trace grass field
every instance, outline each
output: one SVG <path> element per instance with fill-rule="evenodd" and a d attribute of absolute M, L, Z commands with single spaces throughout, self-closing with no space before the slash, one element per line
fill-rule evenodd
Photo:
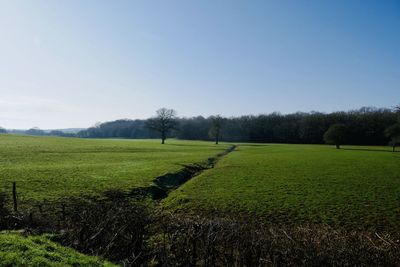
<path fill-rule="evenodd" d="M 221 212 L 232 213 L 241 212 L 262 215 L 270 220 L 282 223 L 303 222 L 322 222 L 355 227 L 390 228 L 400 229 L 400 153 L 392 153 L 388 147 L 344 147 L 338 151 L 331 146 L 317 145 L 262 145 L 242 144 L 234 151 L 221 160 L 214 169 L 209 170 L 194 178 L 172 193 L 163 203 L 171 209 L 193 213 L 199 212 L 206 213 Z"/>
<path fill-rule="evenodd" d="M 182 168 L 182 164 L 198 163 L 202 162 L 226 149 L 227 145 L 214 146 L 211 142 L 167 140 L 167 144 L 163 145 L 159 144 L 159 140 L 125 140 L 85 139 L 7 135 L 0 135 L 0 191 L 11 192 L 11 185 L 13 181 L 17 182 L 18 193 L 20 200 L 37 199 L 35 200 L 53 199 L 65 196 L 72 196 L 94 194 L 107 190 L 116 189 L 128 190 L 140 186 L 147 186 L 151 184 L 153 179 L 168 172 L 174 172 Z"/>
<path fill-rule="evenodd" d="M 45 236 L 25 236 L 21 233 L 16 231 L 9 232 L 0 232 L 0 266 L 35 266 L 39 267 L 48 266 L 102 266 L 106 267 L 117 266 L 96 257 L 87 256 L 77 252 L 75 250 L 61 246 L 51 241 Z"/>
<path fill-rule="evenodd" d="M 189 181 L 174 191 L 163 201 L 163 205 L 172 210 L 190 213 L 240 213 L 265 216 L 268 220 L 283 223 L 320 222 L 346 226 L 400 229 L 400 153 L 392 153 L 388 147 L 358 147 L 344 146 L 340 151 L 331 146 L 319 145 L 278 145 L 238 144 L 237 149 L 220 160 L 213 169 L 209 169 Z M 0 135 L 0 191 L 11 192 L 11 181 L 16 181 L 20 200 L 39 200 L 100 193 L 112 189 L 130 190 L 142 186 L 150 186 L 155 178 L 166 173 L 179 171 L 184 164 L 203 162 L 228 148 L 229 144 L 215 145 L 210 142 L 169 140 L 167 144 L 161 145 L 158 140 L 117 140 L 19 136 L 15 135 Z"/>

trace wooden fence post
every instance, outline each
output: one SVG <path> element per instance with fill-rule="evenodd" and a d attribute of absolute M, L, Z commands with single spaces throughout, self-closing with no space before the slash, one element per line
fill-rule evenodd
<path fill-rule="evenodd" d="M 62 207 L 62 221 L 65 222 L 66 218 L 65 205 L 63 202 Z"/>
<path fill-rule="evenodd" d="M 13 182 L 13 202 L 14 212 L 17 212 L 18 211 L 17 206 L 17 195 L 16 186 L 16 182 Z"/>

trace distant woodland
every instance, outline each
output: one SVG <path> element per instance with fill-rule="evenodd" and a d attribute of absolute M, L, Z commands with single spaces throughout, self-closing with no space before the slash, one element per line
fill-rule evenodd
<path fill-rule="evenodd" d="M 399 114 L 394 110 L 382 108 L 364 107 L 360 109 L 343 112 L 324 113 L 316 112 L 304 113 L 300 112 L 289 114 L 274 113 L 262 115 L 253 115 L 237 117 L 223 118 L 220 134 L 220 141 L 275 143 L 296 143 L 319 144 L 324 143 L 324 133 L 334 124 L 346 125 L 348 133 L 342 144 L 365 145 L 387 145 L 391 139 L 385 135 L 385 129 L 400 121 Z M 134 139 L 159 138 L 160 134 L 147 126 L 147 120 L 135 120 L 124 119 L 102 123 L 74 134 L 57 131 L 45 132 L 36 128 L 21 133 L 34 135 L 57 135 L 70 137 L 93 138 L 129 138 Z M 214 138 L 211 133 L 214 118 L 198 116 L 189 118 L 176 118 L 176 127 L 168 133 L 168 138 L 174 138 L 192 140 L 213 140 Z"/>

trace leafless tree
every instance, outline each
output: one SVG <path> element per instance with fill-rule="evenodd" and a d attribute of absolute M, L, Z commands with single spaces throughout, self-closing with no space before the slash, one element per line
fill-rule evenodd
<path fill-rule="evenodd" d="M 161 143 L 164 144 L 168 134 L 171 130 L 176 129 L 177 124 L 176 115 L 176 111 L 172 109 L 162 108 L 156 111 L 156 116 L 147 120 L 146 124 L 148 128 L 156 131 L 160 133 L 161 135 Z"/>
<path fill-rule="evenodd" d="M 211 116 L 210 118 L 212 123 L 211 128 L 209 132 L 210 136 L 215 139 L 215 144 L 218 144 L 221 137 L 222 127 L 224 122 L 224 118 L 219 115 L 215 115 L 217 116 Z"/>

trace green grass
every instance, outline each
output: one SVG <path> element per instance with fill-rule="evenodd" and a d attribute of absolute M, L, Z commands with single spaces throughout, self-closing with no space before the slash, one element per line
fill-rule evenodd
<path fill-rule="evenodd" d="M 272 221 L 283 223 L 302 222 L 319 222 L 356 227 L 400 229 L 400 153 L 392 153 L 388 147 L 344 147 L 338 150 L 331 146 L 317 145 L 242 145 L 220 161 L 215 168 L 207 171 L 191 180 L 170 195 L 164 202 L 165 206 L 177 211 L 210 213 L 217 212 L 235 213 L 240 212 L 261 215 Z"/>
<path fill-rule="evenodd" d="M 182 168 L 182 164 L 198 163 L 202 162 L 226 149 L 227 145 L 216 146 L 209 142 L 202 142 L 167 140 L 166 145 L 161 145 L 159 140 L 135 140 L 85 139 L 50 137 L 41 137 L 10 135 L 0 135 L 0 191 L 11 192 L 12 181 L 16 182 L 20 200 L 25 201 L 30 199 L 41 200 L 50 200 L 66 196 L 73 196 L 95 194 L 108 190 L 116 189 L 129 190 L 136 187 L 151 185 L 154 178 L 169 172 L 174 172 Z"/>
<path fill-rule="evenodd" d="M 46 235 L 38 236 L 24 236 L 21 232 L 13 231 L 10 232 L 4 231 L 0 233 L 0 266 L 35 266 L 39 267 L 52 266 L 99 266 L 110 267 L 115 265 L 102 260 L 97 257 L 87 256 L 80 253 L 70 248 L 67 248 L 50 241 Z"/>
<path fill-rule="evenodd" d="M 170 209 L 193 213 L 199 212 L 210 213 L 214 212 L 233 213 L 241 212 L 264 216 L 272 221 L 289 223 L 294 222 L 322 222 L 347 226 L 400 228 L 400 153 L 392 153 L 388 147 L 355 147 L 345 146 L 338 151 L 331 146 L 317 145 L 269 145 L 239 144 L 236 150 L 219 161 L 215 168 L 206 171 L 191 180 L 169 195 L 163 204 Z M 178 171 L 185 164 L 202 162 L 226 149 L 228 144 L 216 146 L 210 142 L 168 140 L 167 144 L 161 145 L 158 140 L 131 140 L 85 139 L 7 135 L 0 135 L 0 190 L 11 193 L 11 182 L 16 180 L 20 201 L 34 199 L 39 200 L 81 195 L 96 194 L 113 189 L 130 190 L 140 186 L 149 186 L 156 177 L 166 173 Z"/>

